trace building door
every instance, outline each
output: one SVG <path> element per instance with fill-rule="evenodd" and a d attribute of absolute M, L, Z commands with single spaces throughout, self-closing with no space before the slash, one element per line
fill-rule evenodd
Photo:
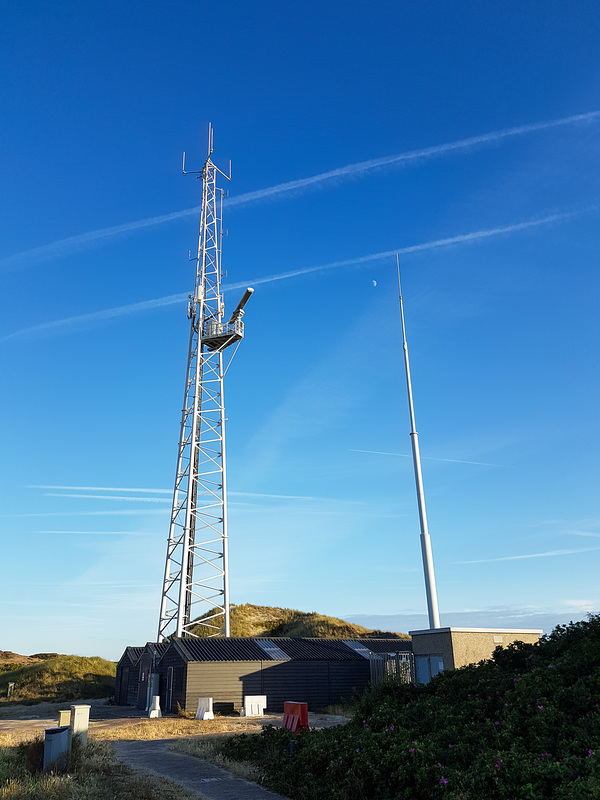
<path fill-rule="evenodd" d="M 130 666 L 123 666 L 121 674 L 121 678 L 119 690 L 118 705 L 127 705 L 128 693 L 128 689 L 130 670 Z"/>
<path fill-rule="evenodd" d="M 436 675 L 444 670 L 444 664 L 442 655 L 418 655 L 415 657 L 416 665 L 417 684 L 426 684 Z"/>
<path fill-rule="evenodd" d="M 140 667 L 140 680 L 138 686 L 137 708 L 144 710 L 147 710 L 148 694 L 148 686 L 150 671 L 149 667 Z"/>
<path fill-rule="evenodd" d="M 171 711 L 171 707 L 173 698 L 173 666 L 167 668 L 166 688 L 165 701 L 165 705 L 164 712 L 167 713 Z"/>

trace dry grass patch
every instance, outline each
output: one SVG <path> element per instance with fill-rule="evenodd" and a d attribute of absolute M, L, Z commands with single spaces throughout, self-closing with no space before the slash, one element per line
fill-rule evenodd
<path fill-rule="evenodd" d="M 237 733 L 259 733 L 266 722 L 266 718 L 217 717 L 213 720 L 200 720 L 177 717 L 168 717 L 157 719 L 142 719 L 118 725 L 97 723 L 90 728 L 90 737 L 99 740 L 117 740 L 122 741 L 163 739 L 185 737 L 200 737 Z"/>
<path fill-rule="evenodd" d="M 40 734 L 39 730 L 29 729 L 24 729 L 20 730 L 2 733 L 0 733 L 0 748 L 8 748 L 17 746 L 20 742 L 31 740 Z"/>
<path fill-rule="evenodd" d="M 180 787 L 164 780 L 139 775 L 115 759 L 111 745 L 106 742 L 89 742 L 78 756 L 76 765 L 72 767 L 71 772 L 63 775 L 44 775 L 28 767 L 22 749 L 16 747 L 4 748 L 0 753 L 0 800 L 91 800 L 197 800 L 198 795 L 189 793 Z"/>

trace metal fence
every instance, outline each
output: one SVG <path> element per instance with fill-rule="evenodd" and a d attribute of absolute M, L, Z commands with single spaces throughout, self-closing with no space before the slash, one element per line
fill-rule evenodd
<path fill-rule="evenodd" d="M 371 685 L 373 692 L 378 683 L 384 680 L 388 681 L 408 684 L 414 682 L 414 666 L 412 653 L 402 652 L 400 653 L 371 653 L 370 658 L 370 663 Z"/>

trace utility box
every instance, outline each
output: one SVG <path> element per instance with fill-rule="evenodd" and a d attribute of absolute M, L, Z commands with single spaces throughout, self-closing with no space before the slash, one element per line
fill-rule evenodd
<path fill-rule="evenodd" d="M 91 706 L 89 705 L 81 704 L 79 705 L 71 705 L 70 726 L 72 730 L 73 736 L 78 736 L 80 740 L 81 745 L 84 746 L 87 744 L 87 737 L 88 731 L 90 710 Z"/>
<path fill-rule="evenodd" d="M 71 751 L 71 729 L 68 725 L 45 730 L 43 771 L 46 772 L 52 771 L 63 772 L 67 770 L 69 763 Z"/>
<path fill-rule="evenodd" d="M 70 726 L 71 718 L 71 710 L 69 709 L 58 710 L 58 727 Z"/>
<path fill-rule="evenodd" d="M 534 644 L 538 642 L 543 631 L 531 629 L 515 629 L 444 627 L 444 628 L 410 631 L 416 671 L 416 683 L 426 684 L 437 674 L 445 670 L 457 668 L 491 658 L 496 647 L 509 645 L 517 641 Z"/>

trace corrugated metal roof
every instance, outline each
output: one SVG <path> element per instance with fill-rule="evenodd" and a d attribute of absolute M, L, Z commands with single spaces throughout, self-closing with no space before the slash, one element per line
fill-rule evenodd
<path fill-rule="evenodd" d="M 364 656 L 357 652 L 345 640 L 335 639 L 274 637 L 268 639 L 260 637 L 252 638 L 232 637 L 228 638 L 215 637 L 203 639 L 190 638 L 174 639 L 172 644 L 176 645 L 183 658 L 188 661 L 280 661 L 284 660 L 305 661 L 352 661 L 363 660 Z M 391 639 L 360 639 L 355 642 L 360 646 L 377 653 L 407 652 L 411 650 L 411 640 Z M 167 647 L 172 643 L 162 643 Z"/>
<path fill-rule="evenodd" d="M 162 641 L 164 642 L 153 644 L 154 650 L 156 654 L 157 660 L 161 661 L 162 657 L 168 652 L 170 646 L 170 642 L 166 641 Z"/>
<path fill-rule="evenodd" d="M 274 642 L 268 639 L 256 638 L 256 643 L 271 659 L 276 660 L 285 661 L 290 660 L 290 657 Z"/>
<path fill-rule="evenodd" d="M 365 647 L 375 653 L 381 653 L 412 652 L 412 643 L 410 639 L 362 639 L 352 640 Z"/>
<path fill-rule="evenodd" d="M 362 660 L 360 656 L 347 647 L 342 640 L 330 639 L 302 638 L 274 638 L 273 641 L 293 660 L 313 661 L 317 660 L 327 661 L 334 660 L 351 661 Z"/>
<path fill-rule="evenodd" d="M 184 657 L 189 661 L 258 661 L 271 660 L 264 650 L 259 647 L 253 639 L 232 637 L 228 638 L 215 637 L 203 639 L 186 638 L 173 640 Z"/>
<path fill-rule="evenodd" d="M 138 661 L 144 649 L 143 647 L 128 646 L 126 649 L 126 652 L 133 664 Z"/>
<path fill-rule="evenodd" d="M 368 649 L 365 645 L 356 641 L 345 641 L 344 643 L 347 647 L 351 648 L 352 651 L 357 653 L 367 660 L 371 659 L 372 651 Z"/>

